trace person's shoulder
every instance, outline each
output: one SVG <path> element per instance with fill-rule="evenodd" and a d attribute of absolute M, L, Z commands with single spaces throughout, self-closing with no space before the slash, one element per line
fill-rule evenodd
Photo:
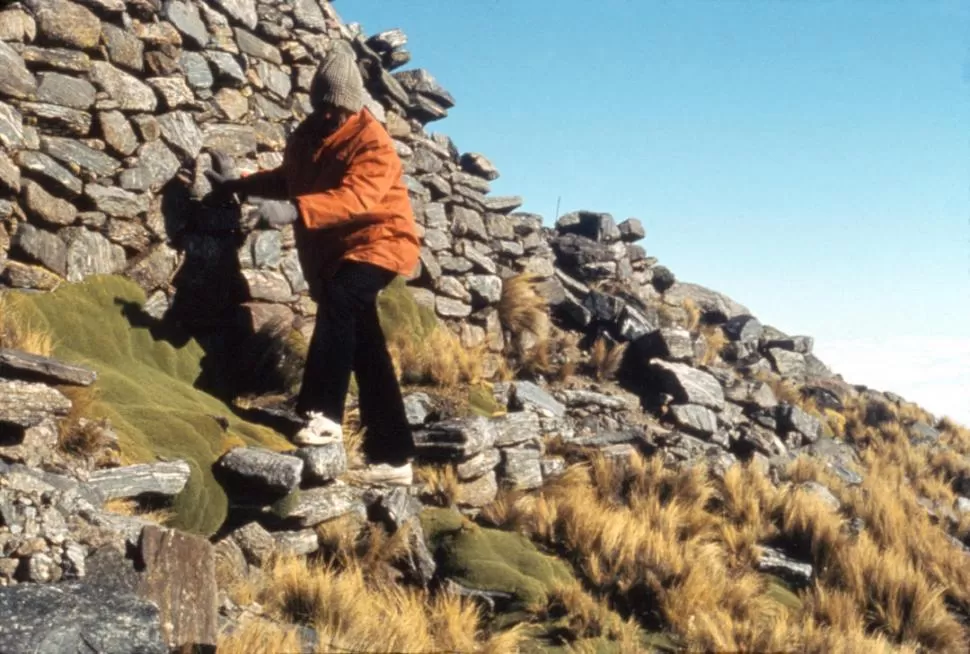
<path fill-rule="evenodd" d="M 359 136 L 361 140 L 366 142 L 392 145 L 390 136 L 386 129 L 374 115 L 366 108 L 362 108 L 357 117 L 360 124 Z"/>

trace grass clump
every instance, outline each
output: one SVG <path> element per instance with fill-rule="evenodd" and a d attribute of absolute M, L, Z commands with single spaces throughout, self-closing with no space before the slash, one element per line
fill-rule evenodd
<path fill-rule="evenodd" d="M 36 320 L 29 320 L 21 312 L 16 310 L 12 291 L 0 292 L 0 348 L 18 350 L 32 354 L 43 356 L 51 356 L 54 351 L 54 338 L 52 332 L 38 324 Z"/>

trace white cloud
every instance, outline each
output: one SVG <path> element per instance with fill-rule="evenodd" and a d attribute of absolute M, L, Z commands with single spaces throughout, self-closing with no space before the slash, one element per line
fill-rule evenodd
<path fill-rule="evenodd" d="M 946 415 L 970 427 L 970 338 L 939 338 L 893 337 L 867 339 L 816 341 L 815 352 L 818 357 L 849 383 L 862 384 L 879 391 L 890 391 L 918 404 L 938 417 Z"/>

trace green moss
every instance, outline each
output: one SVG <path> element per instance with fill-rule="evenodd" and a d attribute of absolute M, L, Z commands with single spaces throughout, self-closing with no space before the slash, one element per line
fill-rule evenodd
<path fill-rule="evenodd" d="M 569 567 L 559 560 L 538 551 L 533 543 L 520 534 L 484 528 L 464 519 L 454 511 L 446 509 L 429 509 L 422 514 L 422 525 L 433 547 L 442 573 L 465 585 L 477 589 L 509 593 L 515 596 L 517 605 L 525 606 L 534 602 L 545 602 L 549 591 L 558 585 L 568 583 L 573 580 Z"/>
<path fill-rule="evenodd" d="M 495 398 L 491 384 L 485 383 L 480 383 L 469 388 L 468 396 L 470 409 L 472 413 L 486 417 L 497 417 L 507 413 L 507 408 L 501 405 Z"/>
<path fill-rule="evenodd" d="M 196 341 L 170 329 L 161 335 L 140 310 L 146 296 L 133 282 L 116 276 L 99 276 L 79 284 L 65 285 L 50 294 L 11 294 L 12 307 L 19 317 L 53 333 L 55 341 L 55 357 L 87 366 L 98 372 L 97 399 L 91 408 L 92 417 L 107 417 L 119 435 L 123 456 L 133 462 L 180 458 L 188 461 L 193 471 L 188 485 L 175 501 L 176 518 L 173 526 L 210 536 L 223 522 L 227 509 L 227 497 L 211 473 L 212 463 L 228 448 L 239 445 L 257 445 L 279 450 L 290 446 L 284 438 L 271 430 L 238 419 L 223 402 L 193 386 L 202 374 L 205 353 Z M 228 423 L 227 430 L 219 426 L 222 419 Z"/>

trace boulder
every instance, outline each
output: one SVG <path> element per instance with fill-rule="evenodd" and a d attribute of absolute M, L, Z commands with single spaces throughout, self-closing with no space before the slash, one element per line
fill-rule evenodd
<path fill-rule="evenodd" d="M 492 422 L 480 415 L 472 418 L 454 419 L 436 423 L 414 433 L 414 439 L 418 455 L 432 459 L 458 459 L 463 460 L 487 449 L 494 447 L 496 439 L 496 431 Z"/>
<path fill-rule="evenodd" d="M 804 378 L 806 371 L 806 363 L 803 355 L 789 350 L 778 348 L 770 348 L 767 352 L 768 357 L 771 361 L 776 372 L 785 378 L 800 379 Z"/>
<path fill-rule="evenodd" d="M 405 412 L 408 420 L 409 425 L 413 428 L 422 426 L 426 423 L 434 408 L 433 402 L 428 394 L 421 392 L 409 393 L 404 399 Z"/>
<path fill-rule="evenodd" d="M 740 315 L 730 319 L 722 325 L 723 332 L 733 341 L 739 341 L 745 343 L 757 343 L 760 339 L 763 333 L 764 329 L 761 323 L 755 317 L 748 315 Z"/>
<path fill-rule="evenodd" d="M 74 139 L 49 136 L 42 136 L 41 141 L 41 148 L 44 153 L 69 166 L 75 165 L 100 177 L 111 177 L 120 166 L 119 161 Z"/>
<path fill-rule="evenodd" d="M 699 285 L 681 282 L 674 282 L 667 290 L 656 289 L 664 293 L 664 301 L 670 304 L 679 305 L 689 298 L 700 310 L 705 320 L 710 323 L 722 323 L 741 315 L 752 315 L 746 307 L 735 302 L 726 296 Z M 653 283 L 656 288 L 658 284 L 658 267 L 654 267 Z"/>
<path fill-rule="evenodd" d="M 778 407 L 776 415 L 779 429 L 783 431 L 794 431 L 799 433 L 804 437 L 807 442 L 815 442 L 822 436 L 822 425 L 820 421 L 797 406 L 783 404 Z"/>
<path fill-rule="evenodd" d="M 77 211 L 73 204 L 50 194 L 41 186 L 31 181 L 27 181 L 24 185 L 24 200 L 29 213 L 48 225 L 55 226 L 69 225 L 76 219 Z"/>
<path fill-rule="evenodd" d="M 102 495 L 107 500 L 145 496 L 175 496 L 183 490 L 191 474 L 191 468 L 186 461 L 175 461 L 150 464 L 139 464 L 95 471 L 89 476 L 88 484 Z"/>
<path fill-rule="evenodd" d="M 225 480 L 224 484 L 232 487 L 239 485 L 246 487 L 247 495 L 262 493 L 272 496 L 288 493 L 297 487 L 301 481 L 304 462 L 298 457 L 257 448 L 238 447 L 229 451 L 218 460 L 215 467 Z"/>
<path fill-rule="evenodd" d="M 37 83 L 34 77 L 28 70 L 22 57 L 9 45 L 0 40 L 0 67 L 4 71 L 4 75 L 0 76 L 0 95 L 20 99 L 27 99 L 33 96 L 37 90 Z"/>
<path fill-rule="evenodd" d="M 538 443 L 541 437 L 541 427 L 538 415 L 530 411 L 511 412 L 490 421 L 496 435 L 494 443 L 495 447 L 508 447 L 529 442 Z"/>
<path fill-rule="evenodd" d="M 276 511 L 280 518 L 294 523 L 303 528 L 308 528 L 351 513 L 366 516 L 366 507 L 359 490 L 343 485 L 329 485 L 323 487 L 298 491 L 292 500 L 289 499 Z"/>
<path fill-rule="evenodd" d="M 541 454 L 538 449 L 523 447 L 504 448 L 501 452 L 502 458 L 499 470 L 503 485 L 518 490 L 530 490 L 540 487 L 543 481 L 542 470 L 540 462 Z"/>
<path fill-rule="evenodd" d="M 89 109 L 94 103 L 96 95 L 96 90 L 94 86 L 85 80 L 54 72 L 38 73 L 39 86 L 37 92 L 37 97 L 40 102 L 60 105 L 81 110 Z"/>
<path fill-rule="evenodd" d="M 681 328 L 663 328 L 647 333 L 634 341 L 634 346 L 639 354 L 648 359 L 664 359 L 670 361 L 687 363 L 694 359 L 694 344 L 690 332 Z"/>
<path fill-rule="evenodd" d="M 135 218 L 140 214 L 149 211 L 149 197 L 145 195 L 140 195 L 115 187 L 103 186 L 96 184 L 87 184 L 84 189 L 86 196 L 92 200 L 97 210 L 111 217 L 128 218 Z"/>
<path fill-rule="evenodd" d="M 414 94 L 428 101 L 440 110 L 449 109 L 455 105 L 455 101 L 452 95 L 440 85 L 434 77 L 423 68 L 395 73 L 393 77 L 407 92 Z"/>
<path fill-rule="evenodd" d="M 343 443 L 334 443 L 329 445 L 303 447 L 295 451 L 294 455 L 304 462 L 302 476 L 304 484 L 317 485 L 331 481 L 347 470 L 347 460 L 346 453 Z"/>
<path fill-rule="evenodd" d="M 716 378 L 709 374 L 681 363 L 672 363 L 656 360 L 650 363 L 650 371 L 655 378 L 662 390 L 672 395 L 678 402 L 705 406 L 719 411 L 724 405 L 724 396 L 722 388 Z"/>
<path fill-rule="evenodd" d="M 87 368 L 61 362 L 52 358 L 9 349 L 0 349 L 0 376 L 8 378 L 17 378 L 21 380 L 40 382 L 51 384 L 64 384 L 84 386 L 90 386 L 97 378 L 97 373 Z"/>
<path fill-rule="evenodd" d="M 641 222 L 636 218 L 629 218 L 618 225 L 621 239 L 625 242 L 632 243 L 640 240 L 645 237 L 645 231 Z"/>
<path fill-rule="evenodd" d="M 690 404 L 685 405 L 674 405 L 670 407 L 670 413 L 675 423 L 687 432 L 705 436 L 710 436 L 715 434 L 718 428 L 717 415 L 707 407 Z"/>
<path fill-rule="evenodd" d="M 502 453 L 497 449 L 488 449 L 473 456 L 467 460 L 457 464 L 456 471 L 459 480 L 464 482 L 478 478 L 491 472 L 498 466 L 502 459 Z"/>
<path fill-rule="evenodd" d="M 563 418 L 566 413 L 566 407 L 546 391 L 534 383 L 526 381 L 518 381 L 513 384 L 509 407 L 515 410 L 531 410 L 544 417 L 557 418 Z"/>
<path fill-rule="evenodd" d="M 811 564 L 796 561 L 777 549 L 761 545 L 757 568 L 761 572 L 777 576 L 783 579 L 788 583 L 797 588 L 807 587 L 811 582 L 813 574 L 813 568 Z"/>
<path fill-rule="evenodd" d="M 97 16 L 85 7 L 66 0 L 26 0 L 25 4 L 32 9 L 38 33 L 42 40 L 50 44 L 82 49 L 93 49 L 98 45 L 101 34 L 101 23 Z"/>
<path fill-rule="evenodd" d="M 49 269 L 63 276 L 67 271 L 67 249 L 63 241 L 53 234 L 39 229 L 27 223 L 19 223 L 11 243 L 13 248 L 20 251 L 32 260 L 42 264 Z"/>

